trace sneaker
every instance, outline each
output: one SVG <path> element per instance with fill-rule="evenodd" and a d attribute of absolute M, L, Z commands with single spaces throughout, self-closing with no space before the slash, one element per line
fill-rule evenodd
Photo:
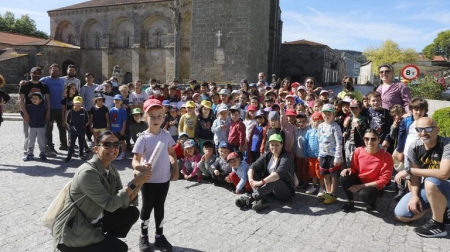
<path fill-rule="evenodd" d="M 69 154 L 69 157 L 68 155 L 64 161 L 66 163 L 67 163 L 71 160 L 71 156 Z"/>
<path fill-rule="evenodd" d="M 337 198 L 336 196 L 331 194 L 332 193 L 329 193 L 325 194 L 325 197 L 323 203 L 326 204 L 332 204 L 336 202 L 337 202 Z"/>
<path fill-rule="evenodd" d="M 47 160 L 47 158 L 45 154 L 46 153 L 40 153 L 39 156 L 40 159 L 43 160 Z"/>
<path fill-rule="evenodd" d="M 30 154 L 25 155 L 22 159 L 24 161 L 29 161 L 33 159 L 34 155 Z"/>
<path fill-rule="evenodd" d="M 318 196 L 319 201 L 322 201 L 324 199 L 324 195 L 326 194 L 324 187 L 320 187 L 318 191 L 317 198 Z"/>
<path fill-rule="evenodd" d="M 312 185 L 306 190 L 306 194 L 312 194 L 310 195 L 318 193 L 319 188 L 315 187 L 317 186 Z"/>
<path fill-rule="evenodd" d="M 61 145 L 59 148 L 59 150 L 68 151 L 68 146 Z"/>
<path fill-rule="evenodd" d="M 57 155 L 56 150 L 55 152 L 53 148 L 46 147 L 45 154 L 47 157 L 56 157 Z"/>
<path fill-rule="evenodd" d="M 86 156 L 82 155 L 81 155 L 78 157 L 82 160 L 86 160 Z"/>
<path fill-rule="evenodd" d="M 367 203 L 366 206 L 366 210 L 369 211 L 375 211 L 376 209 L 376 201 L 372 203 Z"/>
<path fill-rule="evenodd" d="M 352 202 L 346 202 L 341 208 L 342 211 L 346 213 L 347 213 L 353 210 L 354 208 L 355 210 L 354 203 Z"/>
<path fill-rule="evenodd" d="M 50 147 L 52 148 L 49 148 L 49 151 L 54 153 L 55 155 L 58 154 L 56 150 L 55 151 L 54 147 Z"/>
<path fill-rule="evenodd" d="M 119 161 L 120 161 L 124 159 L 125 157 L 124 153 L 120 153 L 122 154 L 119 154 L 117 158 L 114 160 Z"/>
<path fill-rule="evenodd" d="M 439 223 L 432 219 L 430 219 L 427 223 L 421 226 L 414 228 L 413 231 L 420 236 L 428 238 L 435 237 L 442 237 L 447 236 L 447 233 L 445 229 L 445 225 L 443 223 Z"/>
<path fill-rule="evenodd" d="M 162 251 L 166 251 L 168 252 L 172 251 L 172 246 L 167 240 L 164 235 L 161 235 L 158 237 L 155 236 L 155 241 L 154 246 L 158 248 L 158 249 Z"/>
<path fill-rule="evenodd" d="M 246 207 L 250 207 L 252 204 L 253 199 L 251 197 L 247 196 L 244 196 L 238 199 L 236 199 L 235 204 L 238 207 L 242 208 Z"/>
<path fill-rule="evenodd" d="M 256 201 L 254 205 L 253 203 L 252 209 L 256 211 L 260 211 L 261 210 L 269 207 L 270 205 L 270 204 L 266 198 L 264 197 L 261 199 Z"/>
<path fill-rule="evenodd" d="M 444 213 L 443 221 L 444 225 L 450 225 L 450 209 L 447 207 Z"/>
<path fill-rule="evenodd" d="M 149 242 L 148 238 L 149 237 L 145 235 L 140 237 L 139 248 L 141 252 L 149 252 L 153 251 Z"/>
<path fill-rule="evenodd" d="M 92 151 L 88 148 L 87 147 L 84 151 L 86 154 L 91 152 Z"/>

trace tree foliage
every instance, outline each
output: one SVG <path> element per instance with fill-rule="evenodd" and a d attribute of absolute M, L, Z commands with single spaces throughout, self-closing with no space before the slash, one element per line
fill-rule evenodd
<path fill-rule="evenodd" d="M 417 61 L 418 54 L 415 50 L 410 48 L 406 49 L 400 49 L 397 43 L 393 41 L 388 39 L 379 47 L 370 47 L 363 52 L 363 55 L 370 61 L 372 61 L 372 71 L 376 74 L 378 74 L 378 66 L 384 63 L 388 63 L 390 64 L 402 62 L 400 63 L 412 63 Z"/>
<path fill-rule="evenodd" d="M 450 30 L 440 32 L 437 37 L 432 41 L 434 42 L 430 44 L 425 47 L 422 52 L 429 59 L 433 59 L 434 56 L 442 56 L 446 61 L 450 61 L 449 56 L 450 58 Z"/>
<path fill-rule="evenodd" d="M 27 15 L 29 14 L 23 15 L 17 20 L 12 12 L 6 11 L 4 15 L 0 15 L 0 31 L 12 33 L 37 37 L 44 38 L 48 38 L 48 36 L 44 31 L 37 30 L 35 21 Z"/>

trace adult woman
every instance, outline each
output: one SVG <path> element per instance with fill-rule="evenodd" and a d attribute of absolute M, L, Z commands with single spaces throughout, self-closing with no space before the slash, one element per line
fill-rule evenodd
<path fill-rule="evenodd" d="M 382 188 L 389 183 L 392 175 L 393 167 L 393 160 L 391 155 L 383 149 L 379 148 L 380 139 L 377 131 L 373 129 L 367 129 L 363 138 L 365 143 L 365 147 L 356 148 L 353 154 L 352 160 L 350 168 L 345 169 L 341 171 L 341 184 L 348 199 L 342 208 L 342 211 L 349 212 L 354 209 L 354 193 L 359 192 L 360 198 L 366 205 L 366 210 L 374 210 L 376 207 L 376 201 L 381 195 Z"/>
<path fill-rule="evenodd" d="M 290 78 L 286 78 L 282 80 L 280 85 L 279 89 L 282 90 L 290 92 L 291 90 L 291 82 Z"/>
<path fill-rule="evenodd" d="M 120 141 L 111 131 L 104 131 L 96 140 L 94 150 L 95 154 L 91 160 L 80 166 L 71 181 L 69 192 L 61 212 L 57 217 L 53 229 L 53 246 L 61 251 L 128 251 L 128 246 L 116 237 L 124 238 L 139 216 L 139 210 L 135 207 L 130 206 L 131 201 L 136 200 L 140 188 L 151 176 L 151 171 L 141 172 L 123 188 L 121 180 L 116 168 L 110 165 L 119 154 Z"/>
<path fill-rule="evenodd" d="M 383 64 L 378 67 L 381 81 L 381 85 L 376 90 L 381 94 L 382 106 L 383 108 L 388 109 L 397 104 L 401 105 L 401 106 L 405 107 L 406 112 L 409 113 L 410 93 L 409 87 L 400 82 L 394 82 L 394 68 L 389 64 Z"/>
<path fill-rule="evenodd" d="M 269 146 L 270 151 L 263 155 L 258 159 L 249 167 L 248 176 L 249 183 L 253 189 L 253 194 L 250 196 L 245 196 L 236 200 L 235 204 L 239 207 L 251 207 L 256 211 L 266 208 L 270 205 L 265 196 L 271 193 L 278 199 L 286 201 L 292 199 L 295 193 L 294 186 L 294 162 L 291 154 L 284 151 L 282 137 L 278 134 L 272 134 L 269 139 Z M 257 202 L 252 206 L 253 201 Z"/>
<path fill-rule="evenodd" d="M 343 100 L 346 96 L 348 96 L 352 99 L 355 99 L 359 101 L 362 101 L 363 96 L 361 92 L 359 90 L 355 90 L 353 82 L 353 78 L 352 78 L 348 76 L 344 76 L 343 80 L 342 78 L 342 82 L 344 89 L 344 90 L 338 93 L 337 97 Z"/>
<path fill-rule="evenodd" d="M 307 77 L 305 80 L 304 86 L 306 87 L 307 94 L 315 95 L 314 96 L 315 99 L 319 98 L 319 97 L 317 93 L 318 91 L 319 93 L 322 89 L 322 87 L 318 87 L 315 89 L 314 90 L 316 80 L 315 79 L 314 77 Z"/>

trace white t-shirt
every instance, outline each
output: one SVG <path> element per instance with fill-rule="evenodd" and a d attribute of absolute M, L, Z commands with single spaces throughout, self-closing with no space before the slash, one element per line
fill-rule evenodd
<path fill-rule="evenodd" d="M 170 164 L 169 157 L 168 148 L 174 146 L 175 143 L 171 135 L 167 130 L 161 129 L 159 134 L 155 135 L 144 131 L 138 138 L 135 144 L 132 152 L 137 154 L 141 154 L 143 158 L 143 163 L 149 162 L 151 156 L 159 140 L 165 144 L 165 148 L 161 152 L 159 157 L 156 162 L 155 167 L 152 167 L 152 175 L 148 182 L 149 183 L 164 183 L 170 180 Z"/>
<path fill-rule="evenodd" d="M 146 92 L 142 92 L 139 94 L 138 94 L 135 92 L 134 92 L 129 95 L 129 104 L 132 105 L 139 105 L 137 104 L 141 103 L 143 104 L 149 97 L 147 93 Z"/>

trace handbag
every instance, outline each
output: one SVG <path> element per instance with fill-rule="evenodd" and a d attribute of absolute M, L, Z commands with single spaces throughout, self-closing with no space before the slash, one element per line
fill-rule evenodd
<path fill-rule="evenodd" d="M 56 218 L 63 208 L 65 199 L 69 191 L 70 185 L 71 185 L 71 181 L 69 181 L 58 194 L 52 202 L 45 213 L 44 214 L 41 220 L 43 226 L 52 229 L 54 223 L 56 219 Z"/>

